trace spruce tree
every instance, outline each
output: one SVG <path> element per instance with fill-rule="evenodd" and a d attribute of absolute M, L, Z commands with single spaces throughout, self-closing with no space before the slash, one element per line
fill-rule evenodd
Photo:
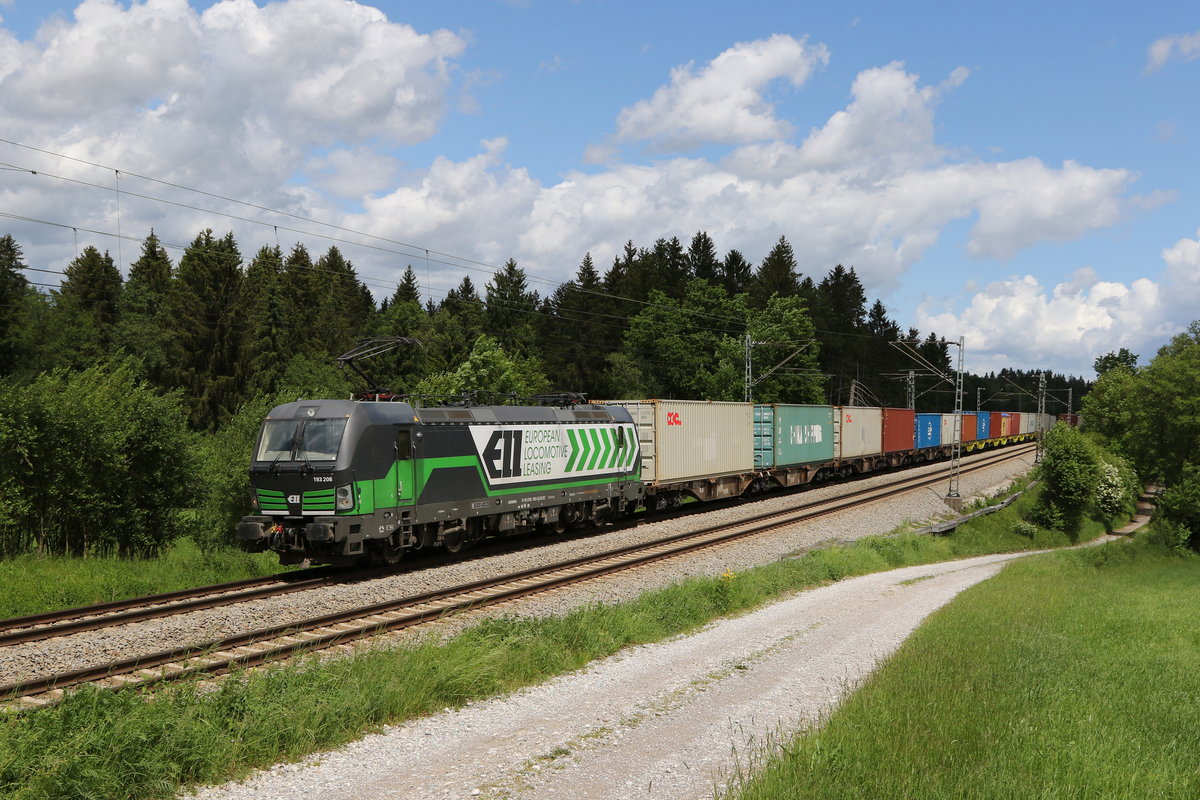
<path fill-rule="evenodd" d="M 430 327 L 429 313 L 422 307 L 420 286 L 413 268 L 409 265 L 393 294 L 387 301 L 387 308 L 380 311 L 379 335 L 390 337 L 404 337 L 414 339 L 420 344 L 414 345 L 403 345 L 394 350 L 379 356 L 376 361 L 378 378 L 388 389 L 399 392 L 413 391 L 423 374 Z"/>
<path fill-rule="evenodd" d="M 521 358 L 527 358 L 533 354 L 536 348 L 536 331 L 534 320 L 539 301 L 537 292 L 528 290 L 526 274 L 513 259 L 509 259 L 501 270 L 497 271 L 486 287 L 486 330 L 500 341 L 506 352 Z"/>
<path fill-rule="evenodd" d="M 283 283 L 283 294 L 288 307 L 289 333 L 297 343 L 297 351 L 315 355 L 319 352 L 324 355 L 322 344 L 314 335 L 314 331 L 319 322 L 319 309 L 321 301 L 320 279 L 308 250 L 302 243 L 296 243 L 284 260 Z"/>
<path fill-rule="evenodd" d="M 113 351 L 119 303 L 123 282 L 119 271 L 108 253 L 101 254 L 94 246 L 89 246 L 68 265 L 60 288 L 51 292 L 54 306 L 51 331 L 53 342 L 51 349 L 55 365 L 85 368 L 103 360 Z"/>
<path fill-rule="evenodd" d="M 247 333 L 240 362 L 243 369 L 242 379 L 248 398 L 270 394 L 277 390 L 297 345 L 289 329 L 288 318 L 290 304 L 285 290 L 282 252 L 278 246 L 262 246 L 247 268 L 243 288 L 243 307 L 247 310 L 246 329 Z"/>
<path fill-rule="evenodd" d="M 719 285 L 721 276 L 721 265 L 716 255 L 716 248 L 710 236 L 705 231 L 698 231 L 693 238 L 687 253 L 688 269 L 693 277 L 705 280 L 714 285 Z"/>
<path fill-rule="evenodd" d="M 764 259 L 755 275 L 750 288 L 751 307 L 758 309 L 765 308 L 771 296 L 790 297 L 798 293 L 797 263 L 791 246 L 782 235 L 772 249 Z"/>
<path fill-rule="evenodd" d="M 171 260 L 152 229 L 143 243 L 141 255 L 130 267 L 130 272 L 120 299 L 116 341 L 116 345 L 140 360 L 145 377 L 158 388 L 166 387 L 170 365 L 180 357 L 170 299 L 172 267 Z"/>
<path fill-rule="evenodd" d="M 0 237 L 0 377 L 9 375 L 17 371 L 21 355 L 20 330 L 26 305 L 27 280 L 21 272 L 25 267 L 22 250 L 10 234 Z"/>
<path fill-rule="evenodd" d="M 209 229 L 196 237 L 182 256 L 173 281 L 172 307 L 180 332 L 180 358 L 170 371 L 172 384 L 183 389 L 189 408 L 189 423 L 199 430 L 214 430 L 226 416 L 236 410 L 242 400 L 239 363 L 242 354 L 239 347 L 246 332 L 246 317 L 242 307 L 241 283 L 243 278 L 240 253 L 232 233 L 218 240 Z"/>
<path fill-rule="evenodd" d="M 421 304 L 421 295 L 420 286 L 412 266 L 410 264 L 406 269 L 401 280 L 391 298 L 392 304 L 407 302 Z"/>
<path fill-rule="evenodd" d="M 850 386 L 857 380 L 863 383 L 874 393 L 879 393 L 881 380 L 878 375 L 869 372 L 865 334 L 866 300 L 865 292 L 854 271 L 839 264 L 835 266 L 817 286 L 813 314 L 822 347 L 822 369 L 835 376 L 833 385 L 839 388 L 838 402 L 849 401 Z"/>
<path fill-rule="evenodd" d="M 753 280 L 753 268 L 740 251 L 733 249 L 727 253 L 720 266 L 720 282 L 730 297 L 749 291 Z"/>
<path fill-rule="evenodd" d="M 315 265 L 315 271 L 321 288 L 317 302 L 319 325 L 315 332 L 322 341 L 324 351 L 333 357 L 348 350 L 356 340 L 371 332 L 374 324 L 375 306 L 369 290 L 361 283 L 351 262 L 346 260 L 336 246 L 331 246 Z"/>
<path fill-rule="evenodd" d="M 619 347 L 624 325 L 612 315 L 613 309 L 591 256 L 587 252 L 573 280 L 563 284 L 552 294 L 547 305 L 543 336 L 546 370 L 556 390 L 583 393 L 593 397 L 611 393 L 605 381 L 605 365 L 607 356 Z"/>
<path fill-rule="evenodd" d="M 458 287 L 449 291 L 443 301 L 432 315 L 424 354 L 427 360 L 427 369 L 431 372 L 445 372 L 455 370 L 470 353 L 475 341 L 483 331 L 486 322 L 484 306 L 469 276 L 465 276 Z"/>

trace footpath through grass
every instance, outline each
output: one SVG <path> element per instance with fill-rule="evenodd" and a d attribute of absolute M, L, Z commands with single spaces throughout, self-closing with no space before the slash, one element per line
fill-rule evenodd
<path fill-rule="evenodd" d="M 265 575 L 294 567 L 280 567 L 274 554 L 250 554 L 235 550 L 202 553 L 190 539 L 180 539 L 162 557 L 155 559 L 126 559 L 103 557 L 86 558 L 23 556 L 0 561 L 0 619 L 171 591 Z"/>
<path fill-rule="evenodd" d="M 696 629 L 716 617 L 754 608 L 789 592 L 888 568 L 983 554 L 1066 544 L 1063 534 L 1019 526 L 1013 509 L 982 519 L 946 537 L 908 535 L 865 539 L 852 545 L 832 547 L 737 574 L 691 580 L 619 605 L 595 605 L 555 618 L 532 620 L 510 618 L 487 621 L 444 643 L 430 642 L 393 650 L 380 649 L 341 659 L 309 660 L 224 681 L 216 692 L 203 693 L 190 684 L 146 695 L 85 690 L 73 693 L 59 706 L 0 721 L 0 798 L 169 798 L 183 785 L 214 782 L 350 741 L 375 728 L 539 682 L 635 644 L 651 642 Z"/>
<path fill-rule="evenodd" d="M 996 578 L 973 587 L 929 619 L 867 684 L 845 701 L 820 730 L 783 742 L 764 770 L 729 794 L 739 800 L 793 797 L 816 798 L 1200 798 L 1200 616 L 1200 561 L 1142 541 L 1121 541 L 1098 548 L 1049 554 L 1015 562 Z"/>

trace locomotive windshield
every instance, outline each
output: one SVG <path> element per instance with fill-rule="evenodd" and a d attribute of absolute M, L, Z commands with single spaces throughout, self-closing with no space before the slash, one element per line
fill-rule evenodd
<path fill-rule="evenodd" d="M 266 420 L 255 461 L 336 461 L 347 419 L 343 418 L 338 419 Z"/>

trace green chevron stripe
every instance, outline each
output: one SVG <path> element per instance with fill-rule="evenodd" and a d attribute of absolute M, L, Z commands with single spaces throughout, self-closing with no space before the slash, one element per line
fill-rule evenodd
<path fill-rule="evenodd" d="M 599 447 L 595 437 L 595 428 L 590 428 L 582 432 L 589 444 L 589 455 L 584 469 L 590 471 L 594 466 L 596 458 L 599 452 Z"/>
<path fill-rule="evenodd" d="M 569 457 L 568 462 L 565 468 L 565 472 L 570 472 L 574 471 L 582 450 L 574 430 L 567 428 L 567 434 L 571 448 L 571 453 Z"/>
<path fill-rule="evenodd" d="M 593 468 L 597 470 L 602 468 L 607 453 L 607 449 L 604 438 L 604 432 L 602 428 L 597 428 L 595 431 L 595 437 L 597 445 L 597 453 Z"/>
<path fill-rule="evenodd" d="M 618 442 L 617 437 L 617 432 L 615 428 L 611 428 L 606 431 L 611 447 L 610 455 L 606 463 L 606 469 L 614 469 L 623 455 L 617 446 Z"/>
<path fill-rule="evenodd" d="M 596 465 L 596 469 L 602 469 L 606 463 L 609 453 L 610 446 L 607 437 L 607 431 L 602 427 L 597 430 L 597 437 L 600 447 Z"/>
<path fill-rule="evenodd" d="M 576 431 L 580 446 L 580 454 L 575 466 L 575 471 L 584 471 L 587 467 L 587 462 L 590 457 L 592 451 L 592 447 L 588 437 L 588 433 L 587 429 L 581 428 Z"/>

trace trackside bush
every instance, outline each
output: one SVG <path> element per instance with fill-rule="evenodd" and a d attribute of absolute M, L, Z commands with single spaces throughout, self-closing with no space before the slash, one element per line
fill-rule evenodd
<path fill-rule="evenodd" d="M 1073 537 L 1078 534 L 1085 514 L 1092 502 L 1101 477 L 1101 462 L 1093 445 L 1076 429 L 1060 424 L 1044 434 L 1044 456 L 1040 471 L 1042 482 L 1041 502 L 1035 512 L 1035 521 L 1046 527 L 1061 530 Z"/>
<path fill-rule="evenodd" d="M 184 524 L 180 509 L 194 501 L 197 490 L 194 441 L 178 396 L 154 390 L 137 377 L 137 363 L 129 358 L 75 372 L 60 370 L 42 374 L 28 385 L 0 387 L 0 472 L 0 554 L 9 555 L 32 552 L 61 555 L 111 554 L 151 556 L 180 533 Z"/>

